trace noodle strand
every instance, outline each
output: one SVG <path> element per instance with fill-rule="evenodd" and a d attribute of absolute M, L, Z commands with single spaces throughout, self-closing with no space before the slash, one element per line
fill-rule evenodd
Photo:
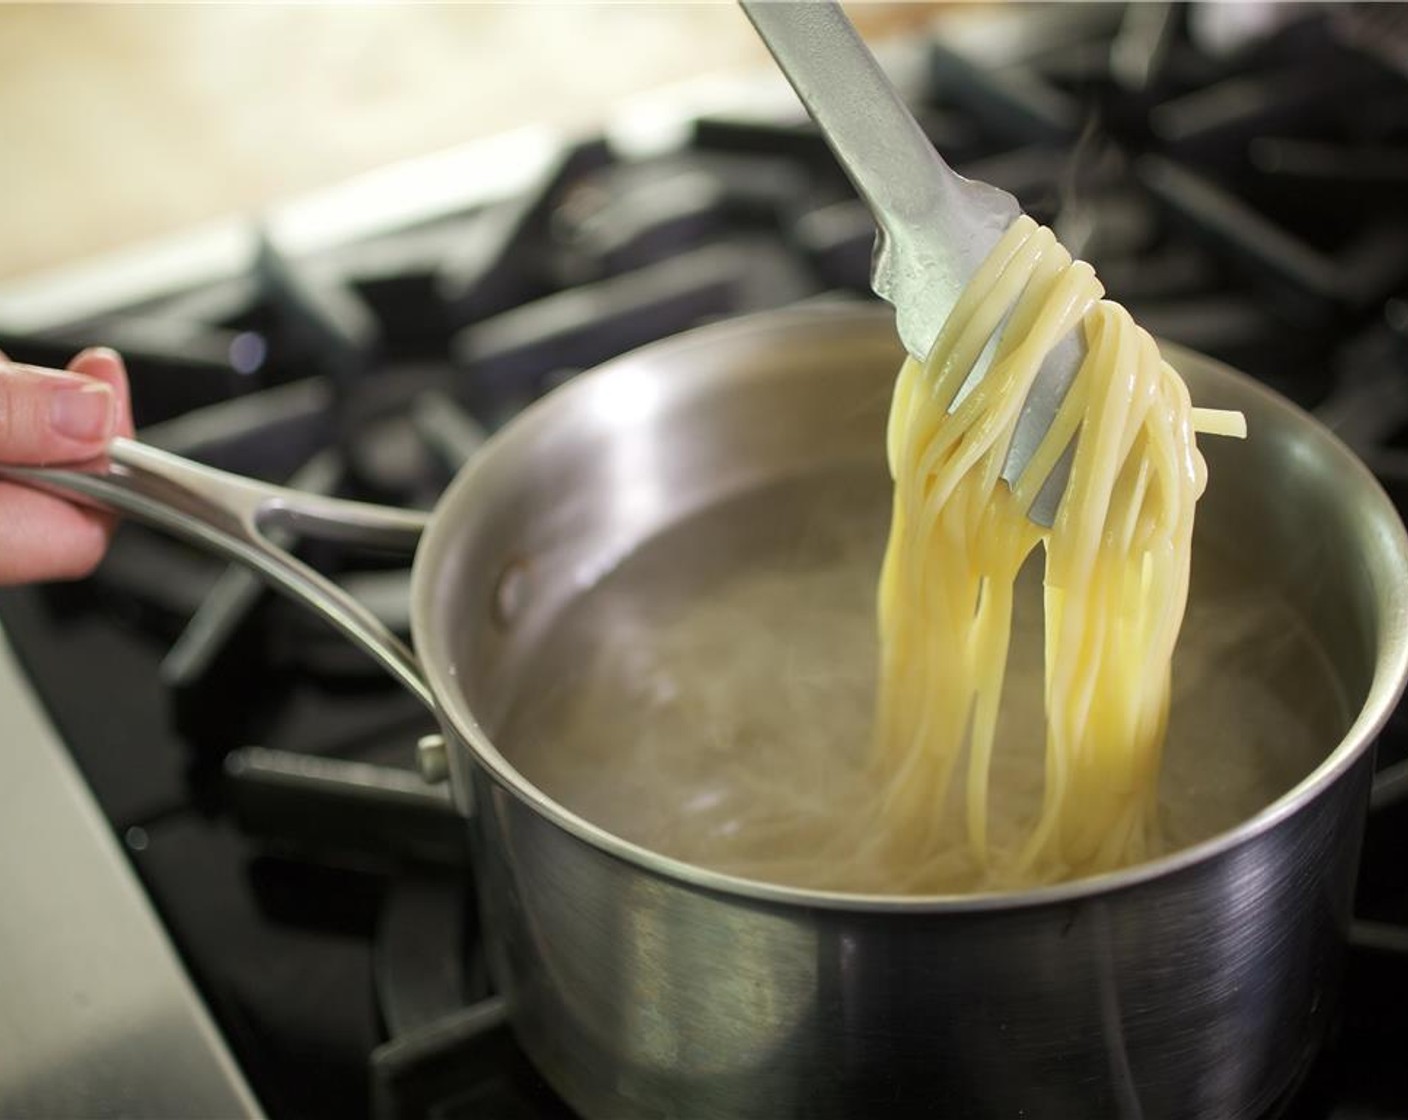
<path fill-rule="evenodd" d="M 1124 309 L 1108 301 L 1090 266 L 1071 259 L 1049 231 L 1025 216 L 1013 225 L 969 284 L 925 363 L 907 359 L 897 380 L 887 434 L 888 461 L 894 482 L 893 516 L 877 599 L 881 646 L 874 766 L 882 784 L 883 839 L 873 840 L 905 862 L 950 860 L 954 843 L 963 845 L 991 888 L 1020 886 L 1106 871 L 1149 857 L 1160 849 L 1155 794 L 1170 693 L 1169 666 L 1186 603 L 1194 508 L 1207 476 L 1194 433 L 1245 435 L 1241 414 L 1192 408 L 1183 382 Z M 1018 843 L 996 844 L 990 832 L 989 798 L 1018 573 L 1040 544 L 1045 554 L 1045 778 L 1040 808 Z M 1087 354 L 1046 436 L 1012 487 L 1000 477 L 1020 409 L 1047 353 L 1073 329 L 1082 330 Z M 1030 521 L 1026 511 L 1074 439 L 1068 482 L 1050 531 Z M 963 770 L 961 797 L 950 799 L 950 786 Z"/>

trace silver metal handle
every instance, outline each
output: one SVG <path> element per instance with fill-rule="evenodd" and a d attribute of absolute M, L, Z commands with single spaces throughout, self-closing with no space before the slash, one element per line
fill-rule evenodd
<path fill-rule="evenodd" d="M 413 652 L 365 607 L 343 589 L 270 541 L 264 530 L 284 527 L 302 536 L 413 552 L 430 515 L 305 493 L 236 476 L 124 438 L 113 439 L 105 462 L 90 468 L 48 468 L 0 466 L 0 476 L 120 512 L 251 568 L 278 590 L 317 612 L 373 657 L 433 712 L 433 696 Z"/>
<path fill-rule="evenodd" d="M 896 308 L 898 333 L 910 354 L 923 361 L 970 275 L 1021 211 L 1014 197 L 997 188 L 960 177 L 941 158 L 841 8 L 834 0 L 739 0 L 742 7 L 876 219 L 880 231 L 872 273 L 872 289 Z"/>
<path fill-rule="evenodd" d="M 888 233 L 896 222 L 925 220 L 941 203 L 948 190 L 945 180 L 947 168 L 840 6 L 828 0 L 742 0 L 742 7 L 857 188 Z"/>
<path fill-rule="evenodd" d="M 897 332 L 908 353 L 923 362 L 973 274 L 1022 211 L 1015 198 L 997 187 L 960 176 L 941 159 L 836 0 L 738 0 L 875 217 L 879 228 L 872 277 L 872 289 L 895 307 Z M 1003 479 L 1015 484 L 1044 436 L 1085 354 L 1083 336 L 1077 330 L 1049 351 L 1025 403 L 1003 468 Z M 1069 449 L 1031 506 L 1028 516 L 1042 526 L 1051 527 L 1069 476 Z M 960 397 L 987 372 L 981 361 L 960 392 Z"/>

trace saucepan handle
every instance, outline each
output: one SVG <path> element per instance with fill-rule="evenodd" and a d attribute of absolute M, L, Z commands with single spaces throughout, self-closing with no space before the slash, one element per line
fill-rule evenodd
<path fill-rule="evenodd" d="M 309 494 L 229 474 L 125 438 L 116 438 L 102 464 L 71 469 L 0 466 L 0 476 L 123 513 L 251 568 L 279 591 L 317 612 L 373 657 L 433 712 L 433 697 L 413 652 L 365 606 L 343 589 L 269 540 L 264 531 L 283 527 L 306 537 L 412 552 L 428 521 L 428 514 Z"/>

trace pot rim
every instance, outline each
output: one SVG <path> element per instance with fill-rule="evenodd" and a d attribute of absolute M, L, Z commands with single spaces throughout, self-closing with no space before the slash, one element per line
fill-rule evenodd
<path fill-rule="evenodd" d="M 439 714 L 468 749 L 474 762 L 501 788 L 575 838 L 647 872 L 688 887 L 778 905 L 884 913 L 955 913 L 993 912 L 1073 902 L 1133 888 L 1220 857 L 1272 829 L 1310 804 L 1356 763 L 1375 740 L 1408 683 L 1408 533 L 1384 489 L 1365 464 L 1335 434 L 1294 403 L 1249 376 L 1187 348 L 1160 342 L 1172 359 L 1186 354 L 1251 391 L 1268 409 L 1292 416 L 1297 424 L 1310 423 L 1363 488 L 1363 498 L 1379 507 L 1364 515 L 1377 519 L 1386 549 L 1396 553 L 1406 577 L 1390 590 L 1369 690 L 1357 714 L 1337 744 L 1314 769 L 1280 797 L 1232 829 L 1150 861 L 1095 876 L 1033 888 L 959 894 L 909 895 L 814 890 L 769 883 L 719 872 L 664 855 L 607 831 L 555 802 L 520 773 L 496 747 L 464 699 L 451 659 L 436 648 L 436 586 L 456 531 L 445 511 L 464 505 L 499 447 L 533 429 L 548 410 L 561 410 L 618 367 L 636 362 L 639 354 L 714 345 L 724 339 L 748 333 L 769 334 L 791 326 L 810 330 L 893 319 L 890 310 L 876 305 L 840 303 L 770 311 L 705 326 L 644 346 L 587 371 L 528 407 L 487 443 L 444 492 L 414 559 L 411 594 L 412 632 Z"/>

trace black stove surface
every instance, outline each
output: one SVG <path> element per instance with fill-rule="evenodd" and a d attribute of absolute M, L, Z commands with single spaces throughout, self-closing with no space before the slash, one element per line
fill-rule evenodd
<path fill-rule="evenodd" d="M 255 1091 L 276 1118 L 529 1117 L 568 1115 L 515 1046 L 478 950 L 463 835 L 442 788 L 423 785 L 415 770 L 417 740 L 433 729 L 420 706 L 316 619 L 265 592 L 251 576 L 129 524 L 91 581 L 0 592 L 0 620 L 130 857 Z M 221 467 L 318 491 L 425 508 L 491 431 L 554 385 L 615 354 L 708 321 L 821 297 L 866 298 L 873 225 L 824 146 L 805 123 L 717 116 L 698 119 L 677 149 L 631 159 L 600 138 L 569 146 L 523 195 L 295 259 L 261 236 L 243 274 L 37 331 L 0 328 L 0 347 L 18 360 L 58 364 L 89 343 L 117 346 L 130 361 L 136 415 L 146 440 Z M 1408 497 L 1408 79 L 1372 7 L 1296 8 L 1288 23 L 1230 51 L 1209 50 L 1200 8 L 1142 4 L 1041 9 L 998 45 L 946 33 L 915 45 L 925 64 L 913 100 L 924 128 L 960 171 L 1005 186 L 1098 270 L 1110 293 L 1155 333 L 1230 362 L 1313 409 L 1361 453 L 1400 504 Z M 1397 717 L 1384 736 L 1342 1013 L 1333 1044 L 1277 1115 L 1292 1120 L 1408 1117 L 1401 1047 L 1408 1026 L 1408 727 Z M 353 588 L 394 629 L 406 631 L 407 562 L 318 544 L 297 551 Z"/>

